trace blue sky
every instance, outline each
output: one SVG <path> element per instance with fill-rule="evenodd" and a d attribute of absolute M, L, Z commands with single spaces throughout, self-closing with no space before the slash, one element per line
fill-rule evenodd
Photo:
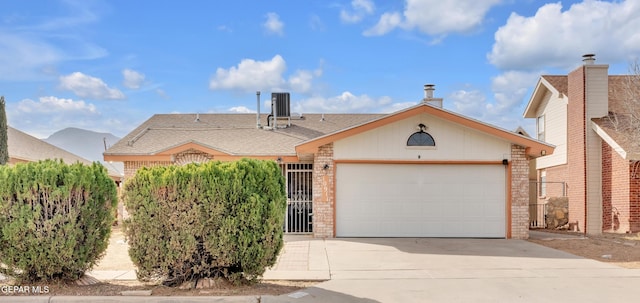
<path fill-rule="evenodd" d="M 304 113 L 370 113 L 391 112 L 417 103 L 423 96 L 423 84 L 436 84 L 435 97 L 444 98 L 445 108 L 509 129 L 522 125 L 531 132 L 534 122 L 522 119 L 523 109 L 540 74 L 565 74 L 579 64 L 583 53 L 596 53 L 597 63 L 610 64 L 610 74 L 623 74 L 640 53 L 640 1 L 438 0 L 375 1 L 371 0 L 189 1 L 143 1 L 26 0 L 0 2 L 0 93 L 6 97 L 9 125 L 41 138 L 66 127 L 79 127 L 123 136 L 155 113 L 212 113 L 255 112 L 257 89 L 262 92 L 262 112 L 267 111 L 270 92 L 291 91 L 292 111 Z"/>

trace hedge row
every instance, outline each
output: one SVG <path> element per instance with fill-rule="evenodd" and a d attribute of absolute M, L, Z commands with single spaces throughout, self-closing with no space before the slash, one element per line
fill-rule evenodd
<path fill-rule="evenodd" d="M 244 159 L 236 162 L 209 162 L 205 164 L 191 164 L 184 166 L 170 166 L 139 169 L 135 176 L 126 182 L 124 200 L 131 217 L 125 221 L 125 232 L 130 245 L 129 254 L 137 269 L 138 279 L 161 281 L 166 285 L 173 286 L 203 278 L 223 277 L 233 282 L 254 281 L 262 275 L 267 267 L 273 265 L 283 244 L 282 231 L 286 202 L 284 179 L 277 164 L 272 161 L 265 161 Z"/>
<path fill-rule="evenodd" d="M 66 165 L 60 161 L 46 160 L 46 161 L 18 164 L 14 167 L 0 166 L 0 263 L 0 273 L 22 281 L 76 280 L 95 265 L 107 248 L 112 223 L 117 202 L 116 185 L 109 177 L 105 168 L 97 163 L 88 166 L 81 164 Z"/>

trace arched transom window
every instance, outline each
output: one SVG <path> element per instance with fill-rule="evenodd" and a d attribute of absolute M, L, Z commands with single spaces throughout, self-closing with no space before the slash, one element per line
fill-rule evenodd
<path fill-rule="evenodd" d="M 433 137 L 428 133 L 427 134 L 426 129 L 427 127 L 423 124 L 419 124 L 420 131 L 414 133 L 408 138 L 407 142 L 407 146 L 435 146 L 435 141 Z"/>

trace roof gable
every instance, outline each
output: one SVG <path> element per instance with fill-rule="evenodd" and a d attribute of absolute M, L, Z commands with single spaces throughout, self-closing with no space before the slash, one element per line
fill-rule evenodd
<path fill-rule="evenodd" d="M 423 103 L 382 117 L 374 120 L 341 130 L 316 138 L 312 139 L 297 145 L 295 150 L 299 153 L 314 153 L 320 146 L 376 128 L 423 113 L 429 114 L 451 122 L 483 132 L 510 142 L 527 148 L 527 154 L 533 157 L 537 157 L 543 154 L 549 154 L 553 153 L 554 148 L 553 146 L 501 128 L 464 116 L 460 115 L 444 109 Z"/>
<path fill-rule="evenodd" d="M 556 75 L 542 75 L 537 83 L 530 99 L 529 100 L 523 115 L 526 118 L 535 118 L 538 108 L 544 100 L 545 95 L 549 92 L 554 96 L 559 98 L 568 94 L 568 76 Z"/>

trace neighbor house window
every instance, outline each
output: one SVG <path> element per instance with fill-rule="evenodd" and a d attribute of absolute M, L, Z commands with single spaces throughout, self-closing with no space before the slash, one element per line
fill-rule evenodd
<path fill-rule="evenodd" d="M 547 171 L 544 170 L 540 171 L 539 192 L 539 196 L 542 197 L 546 197 L 547 193 L 546 192 L 546 172 Z"/>
<path fill-rule="evenodd" d="M 414 133 L 408 138 L 407 142 L 407 146 L 435 146 L 435 142 L 433 137 L 428 133 L 426 131 L 426 126 L 423 124 L 419 124 L 420 131 Z"/>
<path fill-rule="evenodd" d="M 543 115 L 537 118 L 537 139 L 541 141 L 545 141 L 545 116 Z"/>

